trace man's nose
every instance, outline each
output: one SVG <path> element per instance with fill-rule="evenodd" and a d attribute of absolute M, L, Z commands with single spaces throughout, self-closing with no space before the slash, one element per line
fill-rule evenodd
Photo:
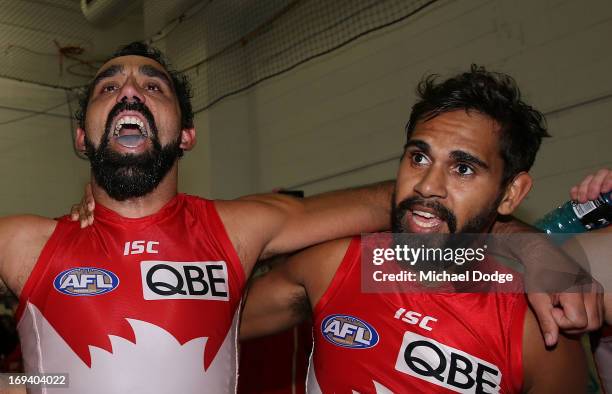
<path fill-rule="evenodd" d="M 120 102 L 126 101 L 129 102 L 138 102 L 145 103 L 145 96 L 142 90 L 133 78 L 128 78 L 121 88 L 119 93 L 117 96 L 117 101 Z"/>
<path fill-rule="evenodd" d="M 446 173 L 435 165 L 430 167 L 423 173 L 421 178 L 414 188 L 419 195 L 424 198 L 430 198 L 434 197 L 441 198 L 446 198 L 447 194 L 446 183 Z"/>

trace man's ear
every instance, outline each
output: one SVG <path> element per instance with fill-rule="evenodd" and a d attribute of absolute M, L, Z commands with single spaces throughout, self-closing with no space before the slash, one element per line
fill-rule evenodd
<path fill-rule="evenodd" d="M 82 157 L 86 157 L 85 136 L 85 130 L 80 127 L 76 128 L 74 143 L 75 150 L 78 155 Z"/>
<path fill-rule="evenodd" d="M 531 189 L 532 185 L 532 177 L 526 172 L 521 172 L 513 178 L 513 180 L 506 186 L 505 193 L 497 209 L 498 213 L 501 215 L 509 215 L 516 209 Z"/>
<path fill-rule="evenodd" d="M 188 151 L 192 149 L 196 144 L 196 133 L 195 128 L 191 127 L 193 128 L 189 128 L 183 129 L 181 131 L 181 137 L 180 148 L 184 150 L 184 151 Z"/>

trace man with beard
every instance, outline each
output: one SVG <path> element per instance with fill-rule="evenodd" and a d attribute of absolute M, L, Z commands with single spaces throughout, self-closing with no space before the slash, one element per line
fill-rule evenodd
<path fill-rule="evenodd" d="M 75 146 L 91 160 L 93 194 L 98 204 L 95 209 L 96 222 L 84 230 L 66 217 L 57 221 L 33 216 L 20 216 L 0 219 L 0 278 L 20 299 L 17 317 L 26 373 L 67 373 L 69 386 L 61 392 L 82 393 L 219 393 L 235 391 L 238 311 L 246 279 L 258 258 L 301 248 L 322 241 L 365 231 L 377 231 L 387 227 L 391 184 L 326 194 L 302 200 L 276 194 L 245 197 L 234 201 L 211 201 L 177 193 L 178 158 L 196 144 L 188 82 L 179 74 L 169 70 L 160 53 L 142 43 L 133 43 L 119 50 L 100 68 L 81 103 Z"/>
<path fill-rule="evenodd" d="M 533 314 L 521 292 L 477 292 L 476 287 L 464 288 L 462 293 L 448 291 L 447 283 L 408 282 L 409 291 L 388 292 L 384 287 L 371 287 L 372 278 L 362 274 L 374 263 L 367 245 L 369 237 L 337 240 L 311 248 L 294 256 L 254 282 L 249 290 L 240 331 L 242 338 L 263 335 L 283 329 L 311 316 L 313 321 L 314 347 L 308 379 L 308 392 L 313 393 L 353 392 L 358 393 L 475 392 L 479 393 L 534 392 L 539 393 L 584 392 L 586 385 L 585 359 L 578 341 L 561 336 L 556 347 L 547 349 Z M 423 80 L 418 89 L 420 101 L 414 105 L 407 127 L 407 141 L 398 173 L 392 207 L 392 227 L 394 233 L 437 236 L 441 234 L 484 233 L 490 232 L 497 215 L 510 215 L 530 190 L 532 180 L 528 173 L 546 130 L 542 115 L 522 101 L 517 87 L 510 77 L 473 66 L 471 70 L 439 83 L 433 77 Z M 464 284 L 474 286 L 468 279 Z"/>

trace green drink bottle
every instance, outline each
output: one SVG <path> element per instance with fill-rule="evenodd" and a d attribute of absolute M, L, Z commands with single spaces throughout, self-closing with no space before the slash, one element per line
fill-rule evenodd
<path fill-rule="evenodd" d="M 535 223 L 536 227 L 549 234 L 560 233 L 580 233 L 604 227 L 612 223 L 612 191 L 601 195 L 597 199 L 581 204 L 571 201 L 569 201 L 556 209 L 548 213 L 542 218 Z"/>

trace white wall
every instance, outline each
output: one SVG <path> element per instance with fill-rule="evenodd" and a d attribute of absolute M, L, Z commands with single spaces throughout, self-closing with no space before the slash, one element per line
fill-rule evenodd
<path fill-rule="evenodd" d="M 555 137 L 545 142 L 533 172 L 537 185 L 519 213 L 530 220 L 566 198 L 566 189 L 588 172 L 612 162 L 608 147 L 612 145 L 612 97 L 612 52 L 608 48 L 612 30 L 612 3 L 602 0 L 585 3 L 572 1 L 526 1 L 497 0 L 441 1 L 401 23 L 362 38 L 337 51 L 307 63 L 195 115 L 199 145 L 182 160 L 180 186 L 183 192 L 225 198 L 281 187 L 300 187 L 309 194 L 394 177 L 403 140 L 403 129 L 415 97 L 413 91 L 420 78 L 430 71 L 447 75 L 464 70 L 472 61 L 514 75 L 528 100 L 548 115 L 550 130 Z M 80 195 L 82 185 L 88 177 L 88 164 L 72 154 L 69 119 L 55 116 L 39 116 L 0 127 L 0 173 L 4 182 L 0 195 L 0 214 L 23 212 L 59 215 Z M 177 69 L 201 59 L 208 49 L 207 35 L 219 17 L 207 22 L 192 17 L 158 45 L 166 50 Z M 1 104 L 43 109 L 64 100 L 64 92 L 0 80 Z M 195 73 L 196 95 L 205 95 L 208 75 Z M 0 123 L 23 114 L 2 109 Z M 67 116 L 69 110 L 63 106 L 52 112 Z"/>
<path fill-rule="evenodd" d="M 89 174 L 87 162 L 78 158 L 73 150 L 72 137 L 72 129 L 67 105 L 62 105 L 48 114 L 33 116 L 7 124 L 3 123 L 30 115 L 30 113 L 7 109 L 7 107 L 44 109 L 67 102 L 64 91 L 4 79 L 0 79 L 0 102 L 3 108 L 0 112 L 0 177 L 2 184 L 0 191 L 0 216 L 21 213 L 32 213 L 54 217 L 67 213 L 71 205 L 79 200 Z"/>
<path fill-rule="evenodd" d="M 227 118 L 227 125 L 220 117 L 211 127 L 211 133 L 219 135 L 233 133 L 234 116 L 248 115 L 249 132 L 255 139 L 249 156 L 254 162 L 256 173 L 249 176 L 256 181 L 252 191 L 266 191 L 276 187 L 299 187 L 311 193 L 394 177 L 404 138 L 403 129 L 415 99 L 414 88 L 423 75 L 432 72 L 448 75 L 464 70 L 473 62 L 514 75 L 527 99 L 545 113 L 552 112 L 548 117 L 552 138 L 545 142 L 533 172 L 537 186 L 519 212 L 524 219 L 531 220 L 567 198 L 567 189 L 585 174 L 601 166 L 612 165 L 610 150 L 612 143 L 612 52 L 609 48 L 612 31 L 612 2 L 603 0 L 586 3 L 573 1 L 549 1 L 475 0 L 471 1 L 442 1 L 402 23 L 365 37 L 346 47 L 265 82 L 239 97 L 227 101 L 210 112 Z M 224 165 L 213 139 L 212 144 L 212 180 L 223 179 L 224 187 L 220 195 L 228 198 L 227 191 L 246 189 L 240 184 L 250 171 Z M 234 143 L 243 145 L 247 141 L 237 137 Z M 212 187 L 211 193 L 217 196 L 218 187 Z"/>
<path fill-rule="evenodd" d="M 80 200 L 84 186 L 89 178 L 89 163 L 78 158 L 73 151 L 72 134 L 75 126 L 69 120 L 77 106 L 74 101 L 71 108 L 66 104 L 67 98 L 63 90 L 43 87 L 39 85 L 0 78 L 0 182 L 0 216 L 12 214 L 31 213 L 54 217 L 67 213 L 71 205 Z M 81 60 L 103 59 L 118 46 L 143 36 L 143 16 L 138 5 L 132 7 L 133 13 L 115 21 L 105 28 L 93 26 L 87 22 L 80 9 L 80 2 L 69 0 L 58 0 L 53 2 L 3 1 L 0 14 L 0 43 L 3 53 L 0 57 L 0 74 L 53 85 L 80 86 L 87 82 L 88 78 L 75 75 L 68 69 L 75 62 L 63 57 L 64 72 L 60 73 L 60 57 L 52 55 L 58 51 L 54 39 L 61 45 L 81 46 L 84 50 Z M 18 120 L 34 111 L 44 111 L 57 106 L 47 114 L 33 116 Z M 81 74 L 92 71 L 84 66 L 71 70 Z"/>

